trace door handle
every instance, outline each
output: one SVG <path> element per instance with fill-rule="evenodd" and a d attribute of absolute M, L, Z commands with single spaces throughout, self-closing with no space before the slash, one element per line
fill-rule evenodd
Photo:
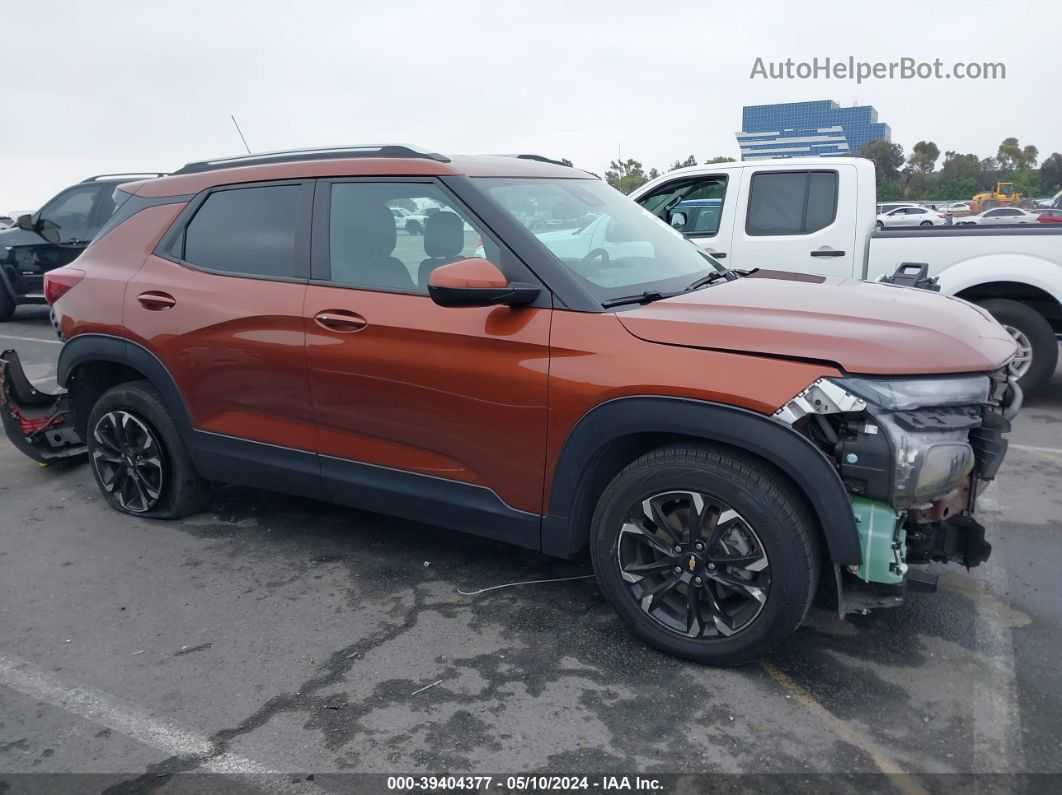
<path fill-rule="evenodd" d="M 824 247 L 809 253 L 813 257 L 838 257 L 845 256 L 846 252 L 843 250 L 836 250 Z"/>
<path fill-rule="evenodd" d="M 147 291 L 139 295 L 137 299 L 145 309 L 156 311 L 166 310 L 172 308 L 176 303 L 176 299 L 167 293 L 159 291 Z"/>
<path fill-rule="evenodd" d="M 366 319 L 356 313 L 345 310 L 326 310 L 315 314 L 314 319 L 317 324 L 328 330 L 347 333 L 359 331 L 367 326 Z"/>

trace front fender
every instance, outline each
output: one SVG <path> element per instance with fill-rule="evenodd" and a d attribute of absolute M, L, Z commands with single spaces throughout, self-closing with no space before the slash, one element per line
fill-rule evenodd
<path fill-rule="evenodd" d="M 588 543 L 589 528 L 574 519 L 580 485 L 596 457 L 608 444 L 633 435 L 647 433 L 675 434 L 728 445 L 755 455 L 776 466 L 794 483 L 807 501 L 824 534 L 831 561 L 841 565 L 858 564 L 861 559 L 860 542 L 850 498 L 833 463 L 805 437 L 788 426 L 760 414 L 730 406 L 692 399 L 643 396 L 619 398 L 600 405 L 588 412 L 571 431 L 559 457 L 552 482 L 547 513 L 543 521 L 542 546 L 545 553 L 568 558 Z"/>

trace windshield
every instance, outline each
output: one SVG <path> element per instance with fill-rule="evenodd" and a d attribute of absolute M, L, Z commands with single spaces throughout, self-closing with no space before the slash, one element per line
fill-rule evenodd
<path fill-rule="evenodd" d="M 650 291 L 670 292 L 683 289 L 705 275 L 726 269 L 656 217 L 600 180 L 550 179 L 525 179 L 482 177 L 476 179 L 482 187 L 574 274 L 599 301 Z"/>

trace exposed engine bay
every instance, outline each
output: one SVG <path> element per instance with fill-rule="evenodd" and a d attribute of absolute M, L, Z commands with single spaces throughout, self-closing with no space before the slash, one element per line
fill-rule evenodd
<path fill-rule="evenodd" d="M 1005 370 L 988 375 L 966 375 L 900 379 L 858 378 L 819 379 L 777 411 L 774 417 L 804 434 L 832 460 L 851 498 L 860 536 L 862 564 L 834 569 L 840 615 L 900 604 L 906 588 L 935 591 L 936 577 L 909 567 L 930 562 L 957 562 L 970 568 L 987 560 L 992 551 L 983 527 L 974 517 L 977 497 L 996 476 L 1007 449 L 1006 437 L 1022 402 L 1021 390 Z"/>

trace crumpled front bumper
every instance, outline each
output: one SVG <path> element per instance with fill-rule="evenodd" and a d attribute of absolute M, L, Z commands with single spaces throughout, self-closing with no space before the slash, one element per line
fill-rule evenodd
<path fill-rule="evenodd" d="M 22 452 L 39 463 L 47 464 L 84 455 L 86 451 L 85 444 L 70 422 L 67 393 L 49 394 L 36 389 L 26 377 L 16 350 L 7 350 L 0 354 L 0 421 L 9 440 Z"/>

